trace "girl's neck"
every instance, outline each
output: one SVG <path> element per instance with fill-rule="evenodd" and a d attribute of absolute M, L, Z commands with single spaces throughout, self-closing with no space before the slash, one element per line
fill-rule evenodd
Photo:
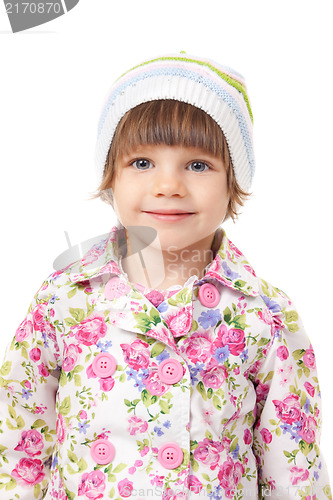
<path fill-rule="evenodd" d="M 195 275 L 200 279 L 204 276 L 206 268 L 215 256 L 212 249 L 214 237 L 214 234 L 204 241 L 200 242 L 191 248 L 184 248 L 176 251 L 168 252 L 162 250 L 151 245 L 146 246 L 140 251 L 133 252 L 133 248 L 140 249 L 140 243 L 131 236 L 127 238 L 127 251 L 121 262 L 123 270 L 127 275 L 129 281 L 133 283 L 138 283 L 149 288 L 165 290 L 165 289 L 175 285 L 179 285 L 183 286 L 190 277 Z"/>

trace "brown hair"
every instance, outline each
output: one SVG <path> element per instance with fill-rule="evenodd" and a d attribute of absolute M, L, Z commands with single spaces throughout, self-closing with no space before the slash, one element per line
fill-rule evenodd
<path fill-rule="evenodd" d="M 143 144 L 158 144 L 198 147 L 215 156 L 222 158 L 227 172 L 228 190 L 230 197 L 225 220 L 231 217 L 234 223 L 238 216 L 237 206 L 243 206 L 244 202 L 251 194 L 244 191 L 240 188 L 236 180 L 229 151 L 225 137 L 219 125 L 205 112 L 193 105 L 175 100 L 156 100 L 142 103 L 128 111 L 122 118 L 117 127 L 108 153 L 102 181 L 97 192 L 92 198 L 100 198 L 106 202 L 110 202 L 108 191 L 112 185 L 116 176 L 116 167 L 118 158 L 124 154 L 128 154 L 137 146 Z"/>

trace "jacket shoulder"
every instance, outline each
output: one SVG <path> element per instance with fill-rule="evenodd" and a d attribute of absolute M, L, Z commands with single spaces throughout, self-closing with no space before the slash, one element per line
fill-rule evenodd
<path fill-rule="evenodd" d="M 260 295 L 270 312 L 275 318 L 278 321 L 291 332 L 295 332 L 299 330 L 301 326 L 301 321 L 294 302 L 286 292 L 263 279 L 259 277 L 258 282 L 260 290 Z"/>
<path fill-rule="evenodd" d="M 54 271 L 45 278 L 36 292 L 30 305 L 28 311 L 29 312 L 39 303 L 44 302 L 51 303 L 55 302 L 56 298 L 59 298 L 62 289 L 66 288 L 72 284 L 70 277 L 79 264 L 80 260 L 74 262 L 66 267 L 62 269 Z"/>

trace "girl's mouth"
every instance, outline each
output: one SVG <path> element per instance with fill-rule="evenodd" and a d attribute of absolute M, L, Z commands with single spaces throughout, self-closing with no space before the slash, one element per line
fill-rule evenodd
<path fill-rule="evenodd" d="M 167 213 L 147 212 L 143 212 L 153 217 L 156 219 L 167 222 L 174 222 L 189 218 L 191 216 L 195 214 L 193 213 Z"/>

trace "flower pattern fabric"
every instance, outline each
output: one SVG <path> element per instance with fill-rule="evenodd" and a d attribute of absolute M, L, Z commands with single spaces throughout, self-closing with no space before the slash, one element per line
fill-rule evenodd
<path fill-rule="evenodd" d="M 238 499 L 258 498 L 316 500 L 332 499 L 326 463 L 319 447 L 322 418 L 320 391 L 315 354 L 293 303 L 285 293 L 257 276 L 244 256 L 220 228 L 216 231 L 217 250 L 202 279 L 194 275 L 183 286 L 166 295 L 162 303 L 153 293 L 150 300 L 139 286 L 129 282 L 121 267 L 125 238 L 124 229 L 119 222 L 111 231 L 108 237 L 95 246 L 80 260 L 50 275 L 40 287 L 6 351 L 0 374 L 0 491 L 3 499 L 78 499 L 123 498 L 200 499 Z M 166 443 L 175 443 L 181 450 L 184 460 L 175 468 L 166 468 L 159 458 L 159 449 Z M 116 453 L 110 463 L 100 464 L 95 459 L 91 449 L 98 439 L 112 444 Z M 105 377 L 95 374 L 94 361 L 102 352 L 116 359 L 116 371 Z M 205 307 L 200 300 L 199 287 L 206 283 L 214 284 L 219 294 L 219 303 L 213 308 Z M 181 365 L 180 379 L 175 384 L 167 383 L 161 375 L 162 362 L 169 359 Z M 112 294 L 104 295 L 105 288 L 113 280 Z"/>

